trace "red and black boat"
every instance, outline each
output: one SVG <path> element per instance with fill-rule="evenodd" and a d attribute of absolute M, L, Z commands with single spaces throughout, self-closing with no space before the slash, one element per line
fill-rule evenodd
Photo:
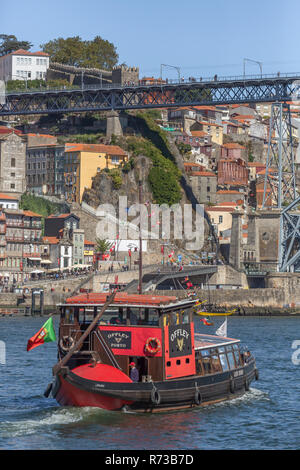
<path fill-rule="evenodd" d="M 179 300 L 173 296 L 145 295 L 132 295 L 122 292 L 111 294 L 84 294 L 69 298 L 65 303 L 60 305 L 60 320 L 58 346 L 58 362 L 53 368 L 54 380 L 45 393 L 47 397 L 51 393 L 60 405 L 99 407 L 108 410 L 120 410 L 125 409 L 144 412 L 165 411 L 207 405 L 239 396 L 249 389 L 251 381 L 259 378 L 255 360 L 250 352 L 243 352 L 238 339 L 194 333 L 194 315 L 196 300 L 189 298 Z M 138 378 L 131 376 L 132 363 L 136 365 Z"/>

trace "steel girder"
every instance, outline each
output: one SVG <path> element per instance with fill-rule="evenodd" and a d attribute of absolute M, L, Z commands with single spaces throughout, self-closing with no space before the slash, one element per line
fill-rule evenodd
<path fill-rule="evenodd" d="M 300 272 L 300 213 L 296 210 L 300 204 L 300 196 L 288 206 L 281 211 L 280 228 L 279 255 L 279 271 L 282 272 Z"/>
<path fill-rule="evenodd" d="M 289 105 L 281 103 L 273 103 L 272 107 L 269 130 L 268 152 L 267 157 L 262 208 L 266 208 L 269 204 L 281 210 L 283 202 L 285 205 L 295 200 L 297 196 L 296 186 L 295 163 L 295 151 L 293 144 L 290 109 Z"/>
<path fill-rule="evenodd" d="M 290 100 L 293 95 L 298 92 L 297 77 L 289 78 L 255 79 L 206 82 L 166 85 L 132 86 L 104 88 L 87 87 L 83 90 L 57 90 L 12 92 L 6 94 L 5 103 L 0 104 L 0 116 L 11 115 L 41 114 L 96 111 L 119 110 L 206 105 L 246 103 L 283 101 Z"/>
<path fill-rule="evenodd" d="M 297 193 L 296 184 L 295 161 L 295 151 L 293 144 L 290 109 L 289 105 L 281 103 L 273 103 L 270 121 L 268 151 L 264 184 L 264 191 L 262 208 L 266 209 L 271 206 L 279 210 L 280 216 L 278 253 L 278 269 L 281 272 L 294 271 L 300 271 L 300 212 L 296 211 L 300 203 L 300 198 Z"/>

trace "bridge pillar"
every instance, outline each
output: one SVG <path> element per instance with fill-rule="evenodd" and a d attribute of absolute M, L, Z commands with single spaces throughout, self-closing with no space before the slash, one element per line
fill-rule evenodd
<path fill-rule="evenodd" d="M 112 135 L 121 136 L 123 135 L 123 132 L 120 120 L 119 114 L 118 112 L 113 110 L 107 114 L 106 136 L 107 137 L 111 139 Z"/>
<path fill-rule="evenodd" d="M 239 270 L 241 268 L 242 258 L 241 252 L 242 248 L 242 222 L 243 212 L 239 211 L 236 211 L 232 213 L 231 243 L 230 244 L 229 262 L 235 269 Z"/>

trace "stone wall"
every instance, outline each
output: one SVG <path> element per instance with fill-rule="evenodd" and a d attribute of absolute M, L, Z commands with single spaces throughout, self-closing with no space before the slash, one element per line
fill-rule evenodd
<path fill-rule="evenodd" d="M 2 136 L 0 140 L 0 192 L 9 193 L 23 193 L 26 189 L 26 177 L 25 173 L 26 157 L 26 140 L 14 133 Z"/>
<path fill-rule="evenodd" d="M 227 309 L 231 309 L 236 308 L 243 311 L 249 309 L 283 309 L 287 304 L 284 289 L 266 288 L 268 289 L 214 289 L 196 290 L 197 295 L 201 300 L 205 300 L 210 304 L 216 307 Z M 181 291 L 169 291 L 157 291 L 157 294 L 162 295 L 175 295 L 180 298 L 186 297 L 187 292 L 183 290 Z M 154 295 L 155 291 L 150 293 Z"/>

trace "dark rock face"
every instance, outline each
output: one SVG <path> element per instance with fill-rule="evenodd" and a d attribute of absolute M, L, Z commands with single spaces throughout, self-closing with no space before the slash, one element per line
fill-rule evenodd
<path fill-rule="evenodd" d="M 148 176 L 152 163 L 150 160 L 144 157 L 136 158 L 135 164 L 135 168 L 126 173 L 120 171 L 122 178 L 122 183 L 119 189 L 115 189 L 112 177 L 104 171 L 101 172 L 96 175 L 93 181 L 91 189 L 86 189 L 83 196 L 83 201 L 95 208 L 96 208 L 101 204 L 111 203 L 116 209 L 118 206 L 120 196 L 127 196 L 128 206 L 139 202 L 139 176 L 141 176 L 142 182 L 142 202 L 144 203 L 148 201 L 153 202 L 152 193 L 147 181 Z"/>

